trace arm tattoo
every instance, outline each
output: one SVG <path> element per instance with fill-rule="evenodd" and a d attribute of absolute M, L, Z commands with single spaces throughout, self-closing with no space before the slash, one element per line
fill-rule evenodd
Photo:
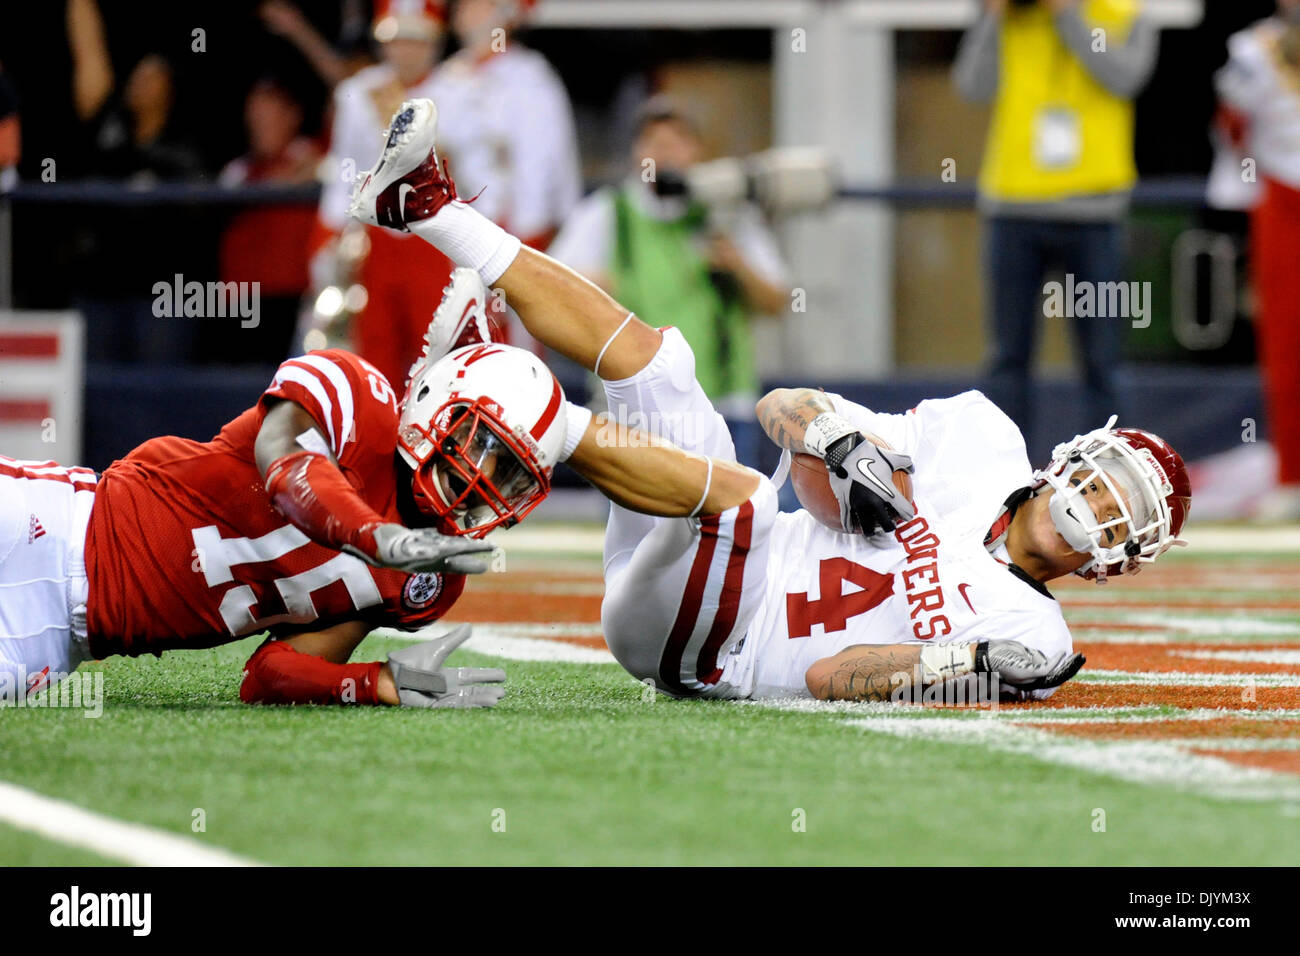
<path fill-rule="evenodd" d="M 821 391 L 805 388 L 790 391 L 789 396 L 779 403 L 774 403 L 774 407 L 763 407 L 760 416 L 760 423 L 765 432 L 778 447 L 796 453 L 806 452 L 803 438 L 809 424 L 820 414 L 834 410 L 830 400 Z"/>
<path fill-rule="evenodd" d="M 878 648 L 862 647 L 860 654 L 842 661 L 829 677 L 827 685 L 827 700 L 890 701 L 893 690 L 905 681 L 913 681 L 920 651 L 915 648 L 899 649 L 886 646 Z"/>

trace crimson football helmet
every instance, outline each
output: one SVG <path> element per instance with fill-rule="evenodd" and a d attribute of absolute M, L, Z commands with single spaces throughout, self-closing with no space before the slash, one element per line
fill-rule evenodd
<path fill-rule="evenodd" d="M 1115 428 L 1115 415 L 1104 426 L 1056 447 L 1049 465 L 1034 475 L 1037 489 L 1047 485 L 1055 492 L 1048 509 L 1058 532 L 1073 549 L 1091 558 L 1074 573 L 1103 584 L 1109 575 L 1134 574 L 1173 546 L 1187 544 L 1177 537 L 1190 510 L 1191 486 L 1182 458 L 1166 441 L 1151 433 L 1137 428 Z M 1099 481 L 1111 492 L 1120 512 L 1117 517 L 1099 522 L 1084 497 L 1090 485 Z M 1102 540 L 1108 529 L 1126 529 L 1125 537 L 1108 546 Z"/>
<path fill-rule="evenodd" d="M 447 534 L 481 537 L 494 528 L 518 523 L 546 497 L 552 473 L 564 446 L 566 403 L 561 385 L 540 358 L 523 349 L 493 342 L 463 346 L 422 368 L 416 367 L 402 404 L 398 433 L 398 452 L 414 472 L 412 486 L 416 507 L 437 520 L 437 529 Z"/>

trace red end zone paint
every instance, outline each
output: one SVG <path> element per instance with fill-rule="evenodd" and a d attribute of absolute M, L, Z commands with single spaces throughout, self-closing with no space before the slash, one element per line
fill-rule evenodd
<path fill-rule="evenodd" d="M 56 358 L 59 353 L 59 340 L 57 335 L 46 333 L 0 333 L 0 359 L 47 359 Z"/>
<path fill-rule="evenodd" d="M 49 401 L 44 399 L 0 399 L 0 423 L 40 423 L 51 416 L 51 406 Z"/>
<path fill-rule="evenodd" d="M 1212 757 L 1242 766 L 1300 775 L 1300 751 L 1244 751 L 1192 748 L 1191 752 L 1201 756 Z"/>
<path fill-rule="evenodd" d="M 1190 655 L 1206 652 L 1280 652 L 1297 650 L 1294 644 L 1222 643 L 1178 643 L 1158 644 L 1090 643 L 1085 640 L 1076 642 L 1076 648 L 1087 656 L 1087 668 L 1132 672 L 1141 671 L 1165 672 L 1176 674 L 1237 673 L 1262 673 L 1300 674 L 1300 664 L 1198 658 Z M 1300 689 L 1297 689 L 1297 705 L 1300 705 Z"/>
<path fill-rule="evenodd" d="M 1226 740 L 1252 740 L 1285 739 L 1300 736 L 1300 720 L 1224 717 L 1207 720 L 1175 719 L 1148 721 L 1125 721 L 1121 719 L 1080 723 L 1065 723 L 1049 720 L 1039 722 L 1019 721 L 1018 725 L 1061 734 L 1098 739 L 1128 740 L 1157 738 L 1170 739 L 1222 738 Z"/>

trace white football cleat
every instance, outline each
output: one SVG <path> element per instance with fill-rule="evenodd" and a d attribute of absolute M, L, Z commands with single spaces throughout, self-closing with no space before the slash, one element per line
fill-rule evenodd
<path fill-rule="evenodd" d="M 450 281 L 443 291 L 442 299 L 426 331 L 420 356 L 413 365 L 408 375 L 408 381 L 413 380 L 424 369 L 455 349 L 474 344 L 505 341 L 501 328 L 488 315 L 490 294 L 476 270 L 459 266 L 452 272 Z"/>
<path fill-rule="evenodd" d="M 436 149 L 437 107 L 431 99 L 414 99 L 404 102 L 390 122 L 384 148 L 376 164 L 354 189 L 348 211 L 350 216 L 363 222 L 400 231 L 408 231 L 406 223 L 427 219 L 456 197 L 455 186 L 444 163 L 440 166 Z"/>

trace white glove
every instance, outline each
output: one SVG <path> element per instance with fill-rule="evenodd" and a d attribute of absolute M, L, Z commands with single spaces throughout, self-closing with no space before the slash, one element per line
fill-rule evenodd
<path fill-rule="evenodd" d="M 975 672 L 980 674 L 997 673 L 1000 682 L 1020 691 L 1030 691 L 1057 687 L 1073 677 L 1086 661 L 1083 654 L 1063 652 L 1050 662 L 1040 651 L 1011 640 L 979 641 L 975 653 Z"/>
<path fill-rule="evenodd" d="M 374 566 L 392 568 L 410 573 L 425 572 L 447 572 L 463 574 L 479 574 L 488 570 L 489 561 L 475 556 L 495 550 L 493 545 L 481 540 L 443 535 L 431 528 L 411 529 L 398 524 L 380 524 L 373 532 L 376 548 L 373 556 L 352 545 L 345 545 L 344 550 Z"/>
<path fill-rule="evenodd" d="M 388 656 L 388 662 L 398 693 L 400 703 L 404 706 L 430 708 L 452 708 L 493 707 L 506 692 L 499 685 L 507 679 L 504 670 L 497 668 L 443 668 L 442 664 L 452 651 L 465 642 L 471 636 L 472 628 L 468 623 L 432 641 L 418 643 Z"/>

